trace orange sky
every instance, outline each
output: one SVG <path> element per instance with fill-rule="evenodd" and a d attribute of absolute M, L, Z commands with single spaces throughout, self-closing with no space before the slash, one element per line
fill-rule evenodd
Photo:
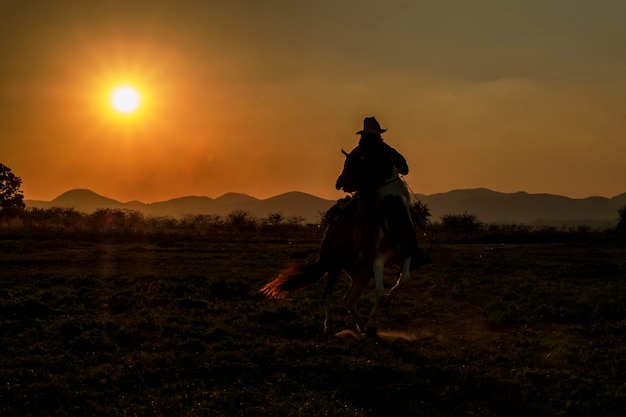
<path fill-rule="evenodd" d="M 407 157 L 411 171 L 406 179 L 414 192 L 429 194 L 461 188 L 484 187 L 503 192 L 553 193 L 574 197 L 613 196 L 626 191 L 626 24 L 626 3 L 620 0 L 527 2 L 405 1 L 179 1 L 50 2 L 33 0 L 26 2 L 4 2 L 0 9 L 0 161 L 23 179 L 22 188 L 27 199 L 49 200 L 72 188 L 86 188 L 118 200 L 160 201 L 186 195 L 219 196 L 228 192 L 242 192 L 261 199 L 296 190 L 331 199 L 343 196 L 333 186 L 344 161 L 339 149 L 353 148 L 364 117 L 374 115 L 388 131 L 383 138 Z M 143 97 L 139 112 L 125 117 L 114 114 L 107 101 L 110 89 L 118 83 L 135 84 Z"/>

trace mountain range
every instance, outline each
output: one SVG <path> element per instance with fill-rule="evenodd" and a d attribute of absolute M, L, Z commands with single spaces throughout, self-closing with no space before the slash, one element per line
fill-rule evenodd
<path fill-rule="evenodd" d="M 307 223 L 319 223 L 322 214 L 333 205 L 336 201 L 323 199 L 301 192 L 291 192 L 261 200 L 242 193 L 228 193 L 216 198 L 200 196 L 187 196 L 160 202 L 146 203 L 137 201 L 121 202 L 98 194 L 90 190 L 84 189 L 76 189 L 65 192 L 51 201 L 31 200 L 25 200 L 26 206 L 36 208 L 64 207 L 73 208 L 78 211 L 88 213 L 104 208 L 125 209 L 139 211 L 149 216 L 164 216 L 179 217 L 189 214 L 208 214 L 219 215 L 224 217 L 236 210 L 242 210 L 247 211 L 259 218 L 263 218 L 273 213 L 282 213 L 285 218 L 295 216 L 304 218 Z"/>
<path fill-rule="evenodd" d="M 586 224 L 592 226 L 608 226 L 615 225 L 618 215 L 617 210 L 626 205 L 626 192 L 612 198 L 592 197 L 577 199 L 551 194 L 531 194 L 524 192 L 504 193 L 482 188 L 450 191 L 431 195 L 416 194 L 416 198 L 429 207 L 432 221 L 438 221 L 442 215 L 467 213 L 477 216 L 479 220 L 486 223 L 562 225 Z M 108 198 L 86 189 L 76 189 L 65 192 L 51 201 L 24 200 L 28 208 L 70 207 L 82 212 L 89 213 L 101 208 L 126 209 L 140 211 L 149 216 L 165 216 L 178 217 L 188 214 L 211 214 L 226 216 L 236 210 L 246 210 L 260 219 L 274 213 L 282 213 L 286 218 L 293 216 L 304 218 L 306 223 L 319 223 L 322 214 L 333 205 L 335 201 L 320 198 L 306 193 L 294 191 L 261 200 L 242 193 L 228 193 L 216 198 L 196 196 L 188 196 L 155 203 L 143 203 L 138 201 L 122 202 Z"/>

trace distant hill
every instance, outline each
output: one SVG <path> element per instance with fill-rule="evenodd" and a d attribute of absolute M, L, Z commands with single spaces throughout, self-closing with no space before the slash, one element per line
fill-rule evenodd
<path fill-rule="evenodd" d="M 304 218 L 306 222 L 317 223 L 320 219 L 320 214 L 329 209 L 336 202 L 332 200 L 327 200 L 304 193 L 298 192 L 291 192 L 263 200 L 239 193 L 228 193 L 215 199 L 207 197 L 195 196 L 188 196 L 155 203 L 145 203 L 134 201 L 124 203 L 100 195 L 90 190 L 76 189 L 64 193 L 51 201 L 25 200 L 27 207 L 39 208 L 62 207 L 70 207 L 81 212 L 89 213 L 102 208 L 126 209 L 140 211 L 147 215 L 180 217 L 187 214 L 211 214 L 225 216 L 238 209 L 248 211 L 260 218 L 266 217 L 270 214 L 280 212 L 286 217 L 296 216 Z"/>
<path fill-rule="evenodd" d="M 88 189 L 76 189 L 65 192 L 50 202 L 52 206 L 61 207 L 80 207 L 80 211 L 91 212 L 99 208 L 125 208 L 124 204 L 117 201 L 100 195 Z"/>
<path fill-rule="evenodd" d="M 611 198 L 595 197 L 576 199 L 550 194 L 530 194 L 525 192 L 503 193 L 482 188 L 450 191 L 431 195 L 416 194 L 417 199 L 429 206 L 433 221 L 439 220 L 442 215 L 469 213 L 475 215 L 484 223 L 517 223 L 530 224 L 569 225 L 584 224 L 592 226 L 610 226 L 616 224 L 617 210 L 626 205 L 626 193 Z M 136 201 L 124 203 L 100 195 L 90 190 L 78 189 L 69 191 L 50 201 L 25 200 L 27 207 L 47 208 L 52 207 L 71 207 L 78 211 L 90 213 L 99 208 L 127 209 L 141 211 L 146 215 L 179 217 L 186 214 L 212 214 L 225 216 L 238 209 L 245 210 L 260 218 L 266 217 L 270 214 L 280 212 L 286 217 L 295 216 L 304 218 L 307 223 L 319 223 L 320 215 L 334 204 L 334 200 L 328 200 L 300 192 L 290 192 L 262 200 L 241 193 L 228 193 L 215 199 L 201 196 L 189 196 L 148 204 Z"/>
<path fill-rule="evenodd" d="M 481 221 L 488 223 L 515 223 L 560 225 L 564 224 L 615 225 L 618 216 L 617 210 L 626 204 L 626 193 L 611 198 L 599 197 L 592 197 L 577 199 L 551 194 L 530 194 L 525 192 L 503 193 L 482 188 L 474 189 L 455 190 L 444 193 L 428 195 L 416 194 L 417 198 L 429 206 L 433 219 L 437 219 L 446 214 L 461 214 L 465 212 L 476 215 Z"/>

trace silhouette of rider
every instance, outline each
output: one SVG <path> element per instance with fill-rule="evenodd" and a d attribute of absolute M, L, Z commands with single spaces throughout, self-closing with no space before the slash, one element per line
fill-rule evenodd
<path fill-rule="evenodd" d="M 361 164 L 358 177 L 347 177 L 344 171 L 337 180 L 335 188 L 350 192 L 358 192 L 358 200 L 361 206 L 360 214 L 357 220 L 361 226 L 361 236 L 357 236 L 357 241 L 361 241 L 363 246 L 359 249 L 361 259 L 368 259 L 373 254 L 376 228 L 381 219 L 385 217 L 390 227 L 386 233 L 394 242 L 403 255 L 409 255 L 417 249 L 416 232 L 407 220 L 406 208 L 397 205 L 378 207 L 377 196 L 377 188 L 383 185 L 393 173 L 394 166 L 400 175 L 407 175 L 409 170 L 406 160 L 400 153 L 383 141 L 381 134 L 387 130 L 382 129 L 375 117 L 365 117 L 363 124 L 363 129 L 355 133 L 361 135 L 358 145 L 345 157 L 355 164 Z"/>
<path fill-rule="evenodd" d="M 336 183 L 336 189 L 342 189 L 347 192 L 362 191 L 363 189 L 375 187 L 381 185 L 376 183 L 380 178 L 387 179 L 391 174 L 391 166 L 386 162 L 391 161 L 396 168 L 399 174 L 404 175 L 408 174 L 409 170 L 406 160 L 400 153 L 383 141 L 382 134 L 388 129 L 382 129 L 375 117 L 365 117 L 363 124 L 363 129 L 355 133 L 361 135 L 358 145 L 349 154 L 351 158 L 362 160 L 367 165 L 369 169 L 361 173 L 361 177 L 352 181 L 348 180 L 340 175 Z"/>

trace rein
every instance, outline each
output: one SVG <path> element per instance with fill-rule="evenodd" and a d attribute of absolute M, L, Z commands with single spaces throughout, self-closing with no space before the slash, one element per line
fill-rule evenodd
<path fill-rule="evenodd" d="M 397 177 L 390 179 L 386 181 L 377 187 L 382 187 L 390 184 L 396 181 L 401 180 L 401 178 L 402 177 L 398 176 Z"/>
<path fill-rule="evenodd" d="M 386 186 L 395 182 L 402 179 L 402 177 L 398 176 L 394 178 L 392 178 L 387 180 L 381 184 L 377 185 L 374 185 L 366 187 L 361 188 L 361 192 L 363 190 L 372 190 Z"/>
<path fill-rule="evenodd" d="M 434 244 L 435 238 L 435 233 L 431 223 L 429 220 L 426 220 L 424 225 L 423 232 L 425 235 L 429 235 L 430 239 L 430 246 L 428 251 L 425 257 L 429 258 L 432 252 Z M 406 186 L 410 196 L 414 199 L 419 202 L 414 192 L 409 185 L 406 180 L 404 182 Z"/>

